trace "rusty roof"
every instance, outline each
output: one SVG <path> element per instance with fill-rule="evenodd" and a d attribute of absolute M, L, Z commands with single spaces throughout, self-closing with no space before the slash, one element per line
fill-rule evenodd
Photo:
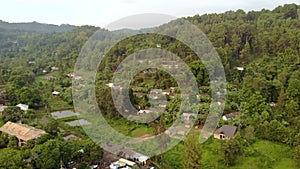
<path fill-rule="evenodd" d="M 23 124 L 15 123 L 8 121 L 7 123 L 3 125 L 0 129 L 0 131 L 7 133 L 7 134 L 15 136 L 20 139 L 26 141 L 37 138 L 38 137 L 41 135 L 46 133 L 46 132 L 40 129 L 37 129 L 33 127 Z"/>

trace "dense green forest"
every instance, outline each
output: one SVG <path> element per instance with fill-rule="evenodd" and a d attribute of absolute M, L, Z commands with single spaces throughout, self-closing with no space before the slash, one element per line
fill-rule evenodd
<path fill-rule="evenodd" d="M 270 10 L 244 12 L 243 10 L 231 11 L 220 14 L 207 14 L 184 18 L 200 28 L 207 36 L 217 51 L 224 67 L 227 80 L 227 94 L 224 114 L 238 111 L 242 113 L 237 119 L 230 121 L 221 120 L 219 125 L 228 124 L 238 126 L 239 131 L 236 138 L 222 142 L 210 139 L 204 145 L 192 144 L 194 137 L 189 138 L 183 143 L 166 153 L 152 158 L 156 166 L 160 168 L 244 168 L 251 164 L 252 168 L 299 168 L 300 164 L 300 38 L 300 6 L 295 4 L 289 4 Z M 107 34 L 106 39 L 98 43 L 106 43 L 112 32 L 92 26 L 84 26 L 76 27 L 68 25 L 55 26 L 36 23 L 20 24 L 12 24 L 0 21 L 0 102 L 12 106 L 21 103 L 29 104 L 31 110 L 25 115 L 14 107 L 5 109 L 1 118 L 1 125 L 8 121 L 22 121 L 32 126 L 45 129 L 51 136 L 41 141 L 37 140 L 31 145 L 20 148 L 14 145 L 14 140 L 2 134 L 0 138 L 0 144 L 1 168 L 46 168 L 42 165 L 61 160 L 65 164 L 72 160 L 84 161 L 90 163 L 88 154 L 84 157 L 76 157 L 73 150 L 78 147 L 87 147 L 87 152 L 95 153 L 92 144 L 89 140 L 85 139 L 81 142 L 68 142 L 62 141 L 58 129 L 62 124 L 51 119 L 49 112 L 72 107 L 72 79 L 66 75 L 72 72 L 77 58 L 84 44 L 95 31 L 99 30 Z M 114 120 L 128 123 L 114 108 L 109 87 L 104 85 L 111 81 L 113 73 L 125 57 L 141 49 L 160 47 L 178 55 L 189 65 L 199 84 L 200 101 L 207 104 L 199 104 L 199 114 L 195 125 L 202 126 L 209 111 L 210 93 L 209 80 L 207 72 L 201 61 L 195 59 L 195 55 L 190 48 L 177 40 L 159 35 L 147 34 L 142 34 L 123 40 L 110 50 L 99 67 L 96 84 L 99 107 L 110 122 Z M 163 71 L 158 70 L 151 74 L 138 74 L 131 84 L 131 95 L 133 104 L 137 107 L 149 107 L 148 98 L 139 93 L 147 93 L 152 89 L 160 89 L 167 90 L 175 86 L 175 93 L 180 93 L 173 78 Z M 162 117 L 147 125 L 138 124 L 156 134 L 164 131 L 160 124 L 170 125 L 176 117 L 180 103 L 180 97 L 168 98 L 166 110 Z M 267 145 L 272 145 L 278 156 L 268 155 Z M 188 154 L 182 155 L 177 153 L 183 150 L 192 154 L 198 154 L 197 159 L 193 159 Z M 60 158 L 62 151 L 71 153 L 69 160 Z M 43 162 L 47 154 L 57 153 L 53 157 L 52 161 Z M 57 149 L 61 151 L 50 151 L 46 153 L 40 153 L 41 149 Z M 53 90 L 61 93 L 58 99 L 52 96 Z M 81 129 L 77 128 L 69 129 L 78 132 L 85 137 Z M 47 168 L 58 168 L 59 163 L 55 164 Z M 218 155 L 213 155 L 208 151 L 213 151 Z M 10 159 L 14 167 L 9 167 Z M 68 146 L 71 150 L 64 150 Z M 95 155 L 102 157 L 102 153 Z M 284 157 L 286 161 L 279 161 Z M 237 70 L 239 66 L 243 71 Z"/>

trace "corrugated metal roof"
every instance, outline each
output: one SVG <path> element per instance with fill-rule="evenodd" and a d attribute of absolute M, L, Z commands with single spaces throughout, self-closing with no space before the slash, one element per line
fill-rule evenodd
<path fill-rule="evenodd" d="M 46 133 L 46 132 L 40 129 L 37 129 L 33 127 L 23 124 L 14 123 L 9 121 L 7 123 L 3 125 L 0 129 L 0 131 L 7 133 L 7 134 L 15 136 L 20 139 L 26 141 L 37 138 L 38 137 L 41 135 Z"/>

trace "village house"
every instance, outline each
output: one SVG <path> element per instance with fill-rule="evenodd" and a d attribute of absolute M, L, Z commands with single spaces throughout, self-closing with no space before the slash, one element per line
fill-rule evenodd
<path fill-rule="evenodd" d="M 2 115 L 2 112 L 8 107 L 4 105 L 0 105 L 0 115 Z"/>
<path fill-rule="evenodd" d="M 277 107 L 277 103 L 271 102 L 270 105 L 272 107 Z"/>
<path fill-rule="evenodd" d="M 27 63 L 31 64 L 35 64 L 37 62 L 33 61 L 30 61 Z"/>
<path fill-rule="evenodd" d="M 191 113 L 182 113 L 181 117 L 183 121 L 186 128 L 188 128 L 192 127 L 192 125 L 195 120 L 197 116 L 197 114 Z"/>
<path fill-rule="evenodd" d="M 242 71 L 246 70 L 242 67 L 237 67 L 237 70 Z"/>
<path fill-rule="evenodd" d="M 148 94 L 148 97 L 154 100 L 158 100 L 159 98 L 157 94 Z"/>
<path fill-rule="evenodd" d="M 52 71 L 56 71 L 60 69 L 59 68 L 54 66 L 52 67 L 51 68 Z"/>
<path fill-rule="evenodd" d="M 165 99 L 165 95 L 169 95 L 170 93 L 170 91 L 159 89 L 152 89 L 150 92 L 150 94 L 148 94 L 148 97 L 154 100 L 163 100 Z"/>
<path fill-rule="evenodd" d="M 137 113 L 137 115 L 141 115 L 148 114 L 154 111 L 148 110 L 139 110 Z"/>
<path fill-rule="evenodd" d="M 53 91 L 52 94 L 52 95 L 57 96 L 61 93 L 57 91 Z"/>
<path fill-rule="evenodd" d="M 236 117 L 237 116 L 241 114 L 241 112 L 233 112 L 229 114 L 227 114 L 222 116 L 222 119 L 226 121 L 230 120 L 234 120 Z"/>
<path fill-rule="evenodd" d="M 182 139 L 187 135 L 189 131 L 190 125 L 188 124 L 189 125 L 188 127 L 182 126 L 175 126 L 177 127 L 172 126 L 167 129 L 164 133 L 169 136 L 173 138 L 180 139 Z"/>
<path fill-rule="evenodd" d="M 177 133 L 179 135 L 186 136 L 188 133 L 188 131 L 184 130 L 178 130 Z M 189 128 L 188 126 L 187 128 Z"/>
<path fill-rule="evenodd" d="M 112 163 L 111 163 L 109 167 L 111 168 L 109 169 L 131 169 L 133 167 L 137 167 L 138 165 L 134 162 L 121 158 L 117 161 Z"/>
<path fill-rule="evenodd" d="M 179 62 L 175 61 L 163 61 L 162 64 L 163 67 L 167 69 L 174 68 L 178 68 L 179 66 Z"/>
<path fill-rule="evenodd" d="M 74 73 L 69 73 L 66 75 L 70 78 L 75 79 L 73 80 L 78 80 L 82 78 L 83 77 L 79 75 Z"/>
<path fill-rule="evenodd" d="M 15 106 L 18 107 L 22 110 L 25 111 L 27 111 L 29 109 L 29 105 L 23 104 L 19 104 Z"/>
<path fill-rule="evenodd" d="M 37 129 L 33 127 L 24 124 L 14 123 L 9 121 L 3 125 L 0 129 L 0 131 L 6 133 L 10 136 L 16 136 L 18 140 L 18 145 L 21 146 L 25 144 L 26 144 L 27 141 L 32 140 L 33 140 L 39 137 L 43 134 L 46 134 L 46 132 L 40 129 Z"/>
<path fill-rule="evenodd" d="M 196 119 L 197 114 L 193 113 L 182 113 L 182 116 L 184 121 L 188 121 L 188 122 L 192 121 Z"/>
<path fill-rule="evenodd" d="M 153 74 L 157 72 L 157 69 L 153 68 L 149 68 L 151 69 L 144 70 L 143 73 L 146 74 Z"/>
<path fill-rule="evenodd" d="M 109 167 L 111 168 L 109 169 L 118 169 L 126 167 L 127 164 L 123 162 L 118 160 L 119 161 L 116 161 L 112 163 L 111 163 Z"/>
<path fill-rule="evenodd" d="M 124 88 L 120 85 L 117 85 L 113 83 L 106 83 L 108 84 L 104 84 L 107 86 L 114 89 L 121 90 Z"/>
<path fill-rule="evenodd" d="M 214 138 L 222 140 L 227 139 L 233 138 L 235 135 L 237 131 L 237 127 L 235 126 L 227 125 L 223 125 L 222 127 L 216 130 L 214 134 Z"/>
<path fill-rule="evenodd" d="M 161 94 L 166 95 L 170 95 L 170 91 L 166 90 L 165 90 L 161 92 L 163 93 Z"/>
<path fill-rule="evenodd" d="M 63 138 L 65 141 L 72 140 L 70 141 L 75 140 L 79 140 L 77 139 L 81 140 L 81 138 L 73 134 L 67 134 L 63 136 Z"/>
<path fill-rule="evenodd" d="M 162 108 L 166 108 L 166 107 L 168 103 L 168 101 L 162 100 L 163 101 L 159 101 L 158 106 Z"/>
<path fill-rule="evenodd" d="M 47 76 L 46 75 L 45 80 L 49 81 L 53 79 L 56 79 L 56 77 L 52 76 Z"/>
<path fill-rule="evenodd" d="M 163 90 L 161 89 L 152 89 L 150 92 L 150 94 L 162 94 Z"/>
<path fill-rule="evenodd" d="M 114 84 L 112 83 L 108 83 L 105 85 L 111 88 L 114 87 Z"/>
<path fill-rule="evenodd" d="M 149 166 L 151 162 L 150 163 L 150 159 L 149 157 L 142 154 L 138 153 L 135 151 L 131 149 L 127 148 L 123 148 L 118 154 L 120 156 L 129 160 L 131 160 L 141 165 L 145 166 Z"/>

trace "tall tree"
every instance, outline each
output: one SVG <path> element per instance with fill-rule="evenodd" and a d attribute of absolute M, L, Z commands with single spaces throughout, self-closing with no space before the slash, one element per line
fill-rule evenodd
<path fill-rule="evenodd" d="M 16 122 L 21 119 L 22 116 L 24 112 L 18 107 L 9 107 L 5 109 L 4 110 L 2 114 L 2 120 L 5 122 L 9 121 Z"/>
<path fill-rule="evenodd" d="M 242 153 L 242 145 L 239 141 L 238 139 L 231 139 L 227 140 L 222 140 L 220 150 L 221 150 L 221 154 L 224 160 L 226 166 L 230 166 L 234 165 L 237 159 Z"/>
<path fill-rule="evenodd" d="M 17 169 L 24 168 L 22 169 L 30 168 L 26 166 L 25 159 L 23 159 L 22 152 L 20 151 L 8 148 L 4 149 L 3 148 L 0 152 L 0 168 L 13 169 Z"/>
<path fill-rule="evenodd" d="M 184 168 L 189 169 L 196 169 L 194 168 L 201 169 L 202 167 L 202 161 L 201 163 L 202 157 L 202 152 L 199 140 L 198 140 L 196 135 L 192 133 L 193 134 L 188 135 L 184 142 L 183 155 L 183 164 Z"/>
<path fill-rule="evenodd" d="M 289 80 L 289 84 L 286 92 L 287 92 L 288 99 L 290 99 L 298 102 L 299 104 L 300 102 L 300 80 L 292 78 Z"/>

